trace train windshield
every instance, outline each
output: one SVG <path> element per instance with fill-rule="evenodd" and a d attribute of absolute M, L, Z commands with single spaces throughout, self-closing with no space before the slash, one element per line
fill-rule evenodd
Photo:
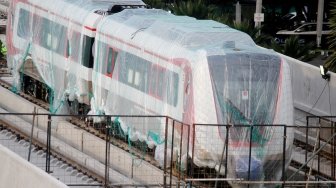
<path fill-rule="evenodd" d="M 209 66 L 217 112 L 218 122 L 223 124 L 244 125 L 251 125 L 272 124 L 274 119 L 278 94 L 278 88 L 281 62 L 279 57 L 273 55 L 257 54 L 229 54 L 224 56 L 209 56 L 208 59 Z M 235 128 L 230 132 L 231 138 L 240 140 L 244 137 L 246 137 L 245 128 Z M 258 132 L 262 131 L 261 127 Z"/>

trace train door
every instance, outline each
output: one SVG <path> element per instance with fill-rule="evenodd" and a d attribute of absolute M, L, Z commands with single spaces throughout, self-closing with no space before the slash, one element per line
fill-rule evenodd
<path fill-rule="evenodd" d="M 192 75 L 190 65 L 188 60 L 183 58 L 177 58 L 173 60 L 174 65 L 175 64 L 182 68 L 181 74 L 182 88 L 179 93 L 178 97 L 182 104 L 179 108 L 182 112 L 182 122 L 188 124 L 192 124 L 192 123 L 194 119 L 193 114 L 194 114 L 193 109 L 194 111 L 193 96 L 193 90 Z"/>
<path fill-rule="evenodd" d="M 76 89 L 77 87 L 79 92 L 78 101 L 80 104 L 81 108 L 79 109 L 79 113 L 83 113 L 84 114 L 88 112 L 90 107 L 90 95 L 91 97 L 93 92 L 92 89 L 92 74 L 91 74 L 94 64 L 94 44 L 95 40 L 94 37 L 89 36 L 84 34 L 82 34 L 80 46 L 81 50 L 80 54 L 79 54 L 81 61 L 80 59 L 81 70 L 79 73 L 78 70 L 73 70 L 78 73 L 76 75 L 77 79 Z"/>
<path fill-rule="evenodd" d="M 94 38 L 89 36 L 83 35 L 82 42 L 82 65 L 86 67 L 91 69 L 93 68 L 94 58 L 94 43 L 95 39 Z"/>

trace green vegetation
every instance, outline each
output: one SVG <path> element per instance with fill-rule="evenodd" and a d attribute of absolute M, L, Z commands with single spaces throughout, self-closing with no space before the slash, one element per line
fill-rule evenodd
<path fill-rule="evenodd" d="M 209 19 L 217 21 L 230 26 L 231 27 L 244 32 L 251 36 L 251 37 L 257 44 L 266 48 L 271 48 L 278 52 L 303 61 L 308 61 L 312 59 L 316 55 L 312 51 L 316 46 L 312 43 L 300 44 L 298 37 L 290 37 L 286 40 L 284 44 L 278 44 L 274 42 L 273 37 L 267 34 L 263 33 L 261 34 L 264 28 L 255 28 L 253 22 L 246 20 L 239 24 L 234 22 L 233 14 L 234 10 L 234 3 L 237 1 L 229 0 L 224 1 L 216 0 L 186 0 L 174 1 L 174 3 L 168 4 L 164 3 L 167 1 L 159 0 L 144 0 L 147 4 L 154 8 L 162 8 L 170 11 L 176 15 L 185 15 L 197 18 L 198 19 Z M 333 47 L 336 48 L 336 37 L 334 38 L 334 43 Z M 336 29 L 336 21 L 334 17 L 334 26 Z M 336 61 L 336 54 L 334 54 L 334 61 Z M 274 27 L 273 25 L 269 27 Z M 334 34 L 336 36 L 336 35 L 336 31 Z M 334 13 L 336 15 L 335 10 Z"/>
<path fill-rule="evenodd" d="M 300 44 L 299 39 L 297 36 L 291 36 L 284 41 L 286 42 L 282 45 L 277 44 L 274 42 L 273 41 L 271 49 L 272 48 L 276 51 L 283 54 L 294 58 L 300 60 L 304 61 L 308 61 L 315 57 L 316 56 L 315 53 L 313 53 L 312 49 L 314 49 L 315 43 L 310 43 Z"/>
<path fill-rule="evenodd" d="M 331 13 L 331 17 L 329 23 L 330 21 L 331 27 L 331 35 L 329 38 L 330 43 L 329 50 L 333 51 L 332 52 L 332 54 L 328 59 L 325 64 L 326 67 L 331 71 L 336 72 L 336 2 L 332 2 L 331 5 L 332 6 Z"/>
<path fill-rule="evenodd" d="M 272 41 L 272 37 L 269 35 L 265 34 L 261 34 L 261 29 L 263 28 L 256 28 L 254 27 L 254 23 L 250 23 L 245 21 L 239 24 L 235 23 L 232 25 L 230 26 L 236 29 L 246 33 L 251 36 L 251 37 L 255 42 L 255 43 L 259 45 L 267 48 L 271 47 Z"/>
<path fill-rule="evenodd" d="M 185 15 L 193 17 L 199 19 L 207 19 L 209 10 L 207 5 L 203 2 L 203 0 L 191 0 L 187 1 L 179 1 L 171 5 L 169 5 L 169 9 L 176 15 Z"/>
<path fill-rule="evenodd" d="M 162 0 L 143 0 L 144 2 L 152 8 L 163 9 L 165 9 L 166 5 Z"/>
<path fill-rule="evenodd" d="M 0 49 L 1 47 L 0 52 L 0 59 L 5 59 L 6 58 L 7 50 L 3 42 L 1 40 L 0 42 Z"/>

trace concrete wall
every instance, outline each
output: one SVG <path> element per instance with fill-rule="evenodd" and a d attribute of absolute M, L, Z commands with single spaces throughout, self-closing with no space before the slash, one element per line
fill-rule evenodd
<path fill-rule="evenodd" d="M 287 61 L 290 66 L 291 70 L 293 92 L 295 112 L 295 123 L 299 125 L 305 125 L 306 120 L 305 115 L 327 116 L 336 116 L 336 73 L 330 73 L 330 80 L 329 82 L 321 78 L 319 67 L 314 66 L 304 62 L 279 54 Z"/>
<path fill-rule="evenodd" d="M 23 159 L 19 156 L 8 149 L 1 145 L 0 146 L 0 164 L 1 168 L 0 173 L 0 177 L 1 187 L 14 188 L 66 188 L 67 186 L 53 177 Z"/>

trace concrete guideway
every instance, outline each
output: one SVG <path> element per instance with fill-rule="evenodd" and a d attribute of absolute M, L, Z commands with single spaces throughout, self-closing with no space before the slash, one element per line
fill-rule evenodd
<path fill-rule="evenodd" d="M 103 161 L 105 161 L 104 156 L 100 155 L 105 148 L 105 141 L 81 129 L 76 128 L 74 125 L 65 121 L 60 121 L 58 126 L 52 130 L 53 135 L 51 147 L 56 151 L 84 166 L 104 178 L 105 168 Z M 111 144 L 111 149 L 110 164 L 117 170 L 110 169 L 109 173 L 111 182 L 117 182 L 116 185 L 125 184 L 129 185 L 132 184 L 150 184 L 163 185 L 163 171 L 154 166 Z M 0 98 L 5 98 L 9 100 L 2 100 L 0 105 L 7 111 L 19 113 L 33 112 L 34 107 L 40 108 L 4 88 L 0 87 Z M 34 132 L 34 137 L 44 143 L 46 143 L 47 136 L 45 131 L 47 118 L 41 118 L 39 119 Z M 27 121 L 16 125 L 18 130 L 19 129 L 29 135 L 31 130 L 31 124 L 27 122 L 32 122 L 32 117 L 29 118 L 21 121 Z M 141 160 L 141 166 L 134 165 L 134 160 Z M 4 116 L 10 119 L 5 120 L 8 122 L 17 122 L 8 116 Z M 39 113 L 49 113 L 45 110 L 39 110 Z M 71 131 L 71 137 L 65 135 L 69 133 Z M 60 127 L 65 127 L 65 129 L 61 129 Z M 173 183 L 177 180 L 173 179 Z"/>
<path fill-rule="evenodd" d="M 91 170 L 100 176 L 104 177 L 105 165 L 90 156 L 83 153 L 72 147 L 66 143 L 56 138 L 52 138 L 53 142 L 52 143 L 52 149 L 58 152 L 64 156 L 73 160 Z M 31 124 L 20 118 L 16 116 L 4 116 L 1 120 L 7 123 L 12 125 L 14 128 L 19 130 L 27 135 L 30 135 L 31 128 Z M 41 143 L 47 143 L 47 133 L 39 128 L 35 126 L 33 136 L 34 134 L 34 139 L 38 140 Z M 126 181 L 127 182 L 132 182 L 132 181 L 119 173 L 110 169 L 110 181 L 122 182 Z M 0 113 L 8 113 L 5 109 L 0 108 Z"/>
<path fill-rule="evenodd" d="M 54 178 L 37 167 L 31 164 L 20 157 L 8 149 L 1 145 L 0 146 L 0 162 L 1 170 L 0 177 L 1 187 L 20 188 L 24 187 L 27 188 L 67 188 L 67 186 Z M 15 181 L 13 181 L 14 175 L 15 177 Z"/>
<path fill-rule="evenodd" d="M 328 72 L 330 75 L 330 80 L 328 81 L 322 79 L 319 68 L 315 66 L 309 64 L 295 59 L 281 54 L 278 54 L 286 60 L 290 67 L 291 73 L 293 98 L 294 102 L 294 115 L 295 125 L 302 126 L 306 126 L 306 116 L 312 115 L 319 116 L 336 116 L 336 73 Z"/>
<path fill-rule="evenodd" d="M 51 156 L 50 163 L 50 175 L 67 185 L 77 185 L 76 187 L 80 188 L 82 187 L 78 185 L 91 185 L 90 188 L 96 188 L 101 187 L 99 182 L 89 176 L 85 175 L 81 172 L 75 167 L 68 163 L 62 160 L 57 157 Z M 0 132 L 0 144 L 6 147 L 25 160 L 29 154 L 28 155 L 30 146 L 29 142 L 22 137 L 18 137 L 18 133 L 10 129 L 6 125 L 1 127 Z M 29 163 L 30 163 L 38 167 L 45 172 L 46 164 L 46 151 L 42 148 L 33 144 L 31 148 L 30 158 Z M 7 171 L 6 168 L 2 170 Z M 89 186 L 84 186 L 84 188 Z"/>

